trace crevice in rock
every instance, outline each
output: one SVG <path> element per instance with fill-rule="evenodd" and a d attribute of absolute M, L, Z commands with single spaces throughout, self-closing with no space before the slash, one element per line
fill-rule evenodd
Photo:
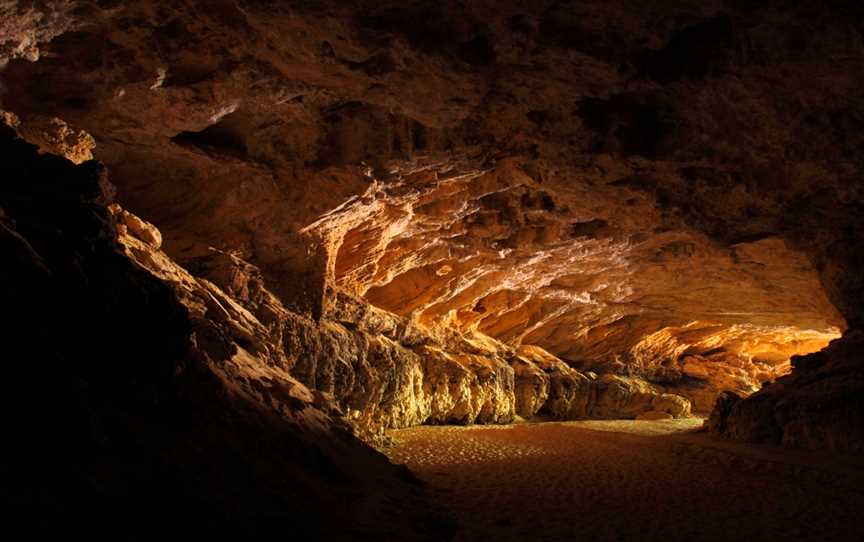
<path fill-rule="evenodd" d="M 736 42 L 736 33 L 735 24 L 729 15 L 722 14 L 713 18 L 685 28 L 675 34 L 664 48 L 656 51 L 647 50 L 640 56 L 641 74 L 664 83 L 685 78 L 699 79 L 710 76 L 719 76 L 744 53 Z"/>
<path fill-rule="evenodd" d="M 238 111 L 224 117 L 217 122 L 199 131 L 182 131 L 171 139 L 172 143 L 188 148 L 207 153 L 215 153 L 238 157 L 243 157 L 247 155 L 248 151 L 244 135 L 237 128 L 237 119 L 241 118 Z"/>

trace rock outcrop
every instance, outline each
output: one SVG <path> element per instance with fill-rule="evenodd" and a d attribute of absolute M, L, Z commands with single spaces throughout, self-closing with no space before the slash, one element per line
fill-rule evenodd
<path fill-rule="evenodd" d="M 451 345 L 447 351 L 421 332 L 408 330 L 403 320 L 343 294 L 336 295 L 328 312 L 318 321 L 288 309 L 264 285 L 261 270 L 237 257 L 211 248 L 211 253 L 186 263 L 199 276 L 195 277 L 158 249 L 159 231 L 115 204 L 110 209 L 120 225 L 119 239 L 129 257 L 161 280 L 173 286 L 190 312 L 198 342 L 228 358 L 237 354 L 248 364 L 260 363 L 270 379 L 291 379 L 313 391 L 315 405 L 350 421 L 359 436 L 375 441 L 384 429 L 408 427 L 425 423 L 499 423 L 513 420 L 513 371 L 499 356 L 464 353 Z"/>
<path fill-rule="evenodd" d="M 76 166 L 62 157 L 38 154 L 36 148 L 16 138 L 10 129 L 0 125 L 0 246 L 3 256 L 0 302 L 9 318 L 4 322 L 4 375 L 9 385 L 1 398 L 5 439 L 0 455 L 3 488 L 0 497 L 9 530 L 46 540 L 74 532 L 98 540 L 205 537 L 214 540 L 260 539 L 284 535 L 286 526 L 303 539 L 340 539 L 381 534 L 383 525 L 393 538 L 439 539 L 444 535 L 411 477 L 351 436 L 349 427 L 319 406 L 318 397 L 256 347 L 255 337 L 268 331 L 213 283 L 195 278 L 159 252 L 156 230 L 112 204 L 113 191 L 104 168 L 94 160 Z"/>
<path fill-rule="evenodd" d="M 781 444 L 801 448 L 858 452 L 864 449 L 864 370 L 860 360 L 864 339 L 864 332 L 854 329 L 832 343 L 824 350 L 813 354 L 793 358 L 794 371 L 745 399 L 735 395 L 726 395 L 718 400 L 709 420 L 709 428 L 712 432 L 742 441 Z"/>
<path fill-rule="evenodd" d="M 550 418 L 564 420 L 587 419 L 631 419 L 646 415 L 663 413 L 675 418 L 691 415 L 691 402 L 683 396 L 665 392 L 661 387 L 636 378 L 607 374 L 598 377 L 595 373 L 582 374 L 554 356 L 537 347 L 523 347 L 519 352 L 514 363 L 516 373 L 517 413 L 527 418 L 539 413 Z"/>

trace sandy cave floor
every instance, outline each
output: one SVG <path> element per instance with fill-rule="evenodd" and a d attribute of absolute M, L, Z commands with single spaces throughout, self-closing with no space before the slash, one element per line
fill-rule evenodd
<path fill-rule="evenodd" d="M 389 432 L 396 445 L 383 450 L 393 462 L 407 464 L 458 523 L 457 541 L 554 540 L 731 540 L 864 540 L 864 463 L 861 459 L 726 442 L 697 431 L 702 419 L 661 421 L 596 421 L 529 423 L 504 426 L 425 426 Z"/>

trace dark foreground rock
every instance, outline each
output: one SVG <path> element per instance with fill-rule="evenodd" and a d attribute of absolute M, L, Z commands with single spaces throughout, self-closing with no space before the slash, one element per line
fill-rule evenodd
<path fill-rule="evenodd" d="M 212 316 L 220 302 L 210 296 L 210 306 L 196 315 L 194 299 L 171 282 L 158 277 L 126 256 L 117 240 L 128 229 L 107 209 L 113 193 L 103 166 L 92 161 L 76 166 L 61 157 L 41 155 L 3 126 L 0 130 L 0 303 L 4 312 L 2 368 L 6 385 L 0 402 L 5 430 L 0 455 L 0 501 L 6 530 L 36 541 L 75 534 L 94 540 L 244 540 L 277 537 L 307 540 L 359 539 L 376 537 L 439 540 L 447 534 L 411 476 L 352 436 L 347 426 L 314 407 L 315 395 L 285 372 L 269 366 L 240 346 L 232 322 Z M 154 243 L 142 225 L 137 233 Z M 186 292 L 205 293 L 188 285 Z"/>
<path fill-rule="evenodd" d="M 713 432 L 740 441 L 780 444 L 809 449 L 826 449 L 851 452 L 864 451 L 864 366 L 861 362 L 864 334 L 861 330 L 849 330 L 843 337 L 832 342 L 825 350 L 813 354 L 793 358 L 794 372 L 744 399 L 730 395 L 723 396 L 716 404 L 709 421 L 709 429 Z"/>

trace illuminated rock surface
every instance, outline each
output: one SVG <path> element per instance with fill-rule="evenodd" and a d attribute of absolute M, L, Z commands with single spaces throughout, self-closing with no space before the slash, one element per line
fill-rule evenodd
<path fill-rule="evenodd" d="M 12 60 L 4 74 L 6 107 L 20 115 L 24 127 L 55 116 L 90 132 L 99 143 L 94 154 L 109 166 L 121 205 L 161 229 L 166 255 L 189 268 L 215 248 L 259 268 L 264 286 L 290 310 L 320 319 L 342 291 L 395 314 L 448 350 L 455 335 L 491 337 L 509 347 L 539 346 L 578 370 L 640 378 L 691 399 L 695 410 L 707 413 L 720 390 L 748 393 L 788 371 L 788 356 L 819 350 L 856 318 L 860 283 L 842 270 L 857 257 L 856 228 L 855 135 L 826 129 L 834 118 L 858 119 L 854 73 L 862 58 L 853 42 L 800 33 L 795 25 L 811 23 L 806 4 L 775 20 L 773 9 L 683 3 L 675 8 L 624 8 L 625 3 L 525 5 L 507 2 L 438 5 L 386 3 L 284 5 L 244 3 L 209 9 L 144 2 L 98 11 L 83 7 L 64 23 L 77 29 L 41 44 L 41 61 Z M 43 27 L 70 6 L 59 2 L 37 23 L 30 10 L 11 17 L 6 37 L 8 56 L 52 35 Z M 478 385 L 472 405 L 454 416 L 495 421 L 513 414 L 507 390 Z M 846 32 L 860 11 L 850 8 L 819 23 Z M 505 372 L 501 361 L 470 363 L 458 346 L 455 364 Z M 421 405 L 402 408 L 404 421 L 423 419 Z M 789 34 L 809 41 L 801 52 L 779 38 Z M 825 54 L 844 55 L 841 62 L 819 62 Z M 819 77 L 786 68 L 790 61 Z"/>
<path fill-rule="evenodd" d="M 24 315 L 10 333 L 38 345 L 38 354 L 17 356 L 62 364 L 92 356 L 95 368 L 69 389 L 110 388 L 104 367 L 160 367 L 150 381 L 133 369 L 98 407 L 83 406 L 73 427 L 94 423 L 95 441 L 112 402 L 146 396 L 145 419 L 161 403 L 160 386 L 184 359 L 203 374 L 179 410 L 196 408 L 216 396 L 215 432 L 269 430 L 246 420 L 246 408 L 291 425 L 306 412 L 322 439 L 347 439 L 322 454 L 381 460 L 347 434 L 381 445 L 385 429 L 427 424 L 505 424 L 521 418 L 551 420 L 684 417 L 713 411 L 711 429 L 730 438 L 818 449 L 861 450 L 864 382 L 858 356 L 864 309 L 864 199 L 860 150 L 864 147 L 864 9 L 855 1 L 756 2 L 733 0 L 673 2 L 360 1 L 0 2 L 0 104 L 3 120 L 34 148 L 7 137 L 0 214 L 4 261 L 3 304 Z M 20 177 L 44 162 L 46 184 L 28 186 Z M 20 381 L 38 387 L 41 377 L 25 368 Z M 56 178 L 79 175 L 88 182 L 63 184 Z M 81 401 L 59 393 L 59 403 Z"/>

